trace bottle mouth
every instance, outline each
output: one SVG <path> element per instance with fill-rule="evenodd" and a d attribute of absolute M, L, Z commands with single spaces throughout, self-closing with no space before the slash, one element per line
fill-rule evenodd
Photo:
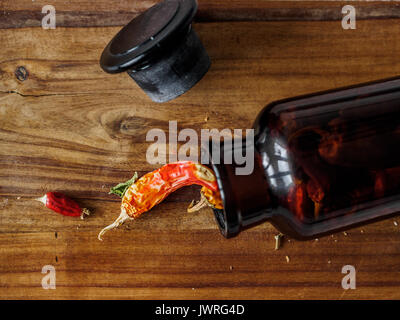
<path fill-rule="evenodd" d="M 224 181 L 228 181 L 226 171 L 224 165 L 211 163 L 214 172 L 216 177 L 218 186 L 220 193 L 221 198 L 223 205 L 223 209 L 213 209 L 214 215 L 218 226 L 220 231 L 224 237 L 229 238 L 236 236 L 240 231 L 240 226 L 239 215 L 237 215 L 237 209 L 235 208 L 235 204 L 233 196 L 233 192 L 230 187 L 229 183 L 224 183 Z"/>
<path fill-rule="evenodd" d="M 216 162 L 212 155 L 212 149 L 210 145 L 211 165 L 216 177 L 223 205 L 223 209 L 213 209 L 215 218 L 219 228 L 224 237 L 229 238 L 233 237 L 239 234 L 243 229 L 256 224 L 269 218 L 272 210 L 271 199 L 269 192 L 269 188 L 259 154 L 254 150 L 254 146 L 242 143 L 238 147 L 242 153 L 252 152 L 253 170 L 247 174 L 238 174 L 237 169 L 244 167 L 235 161 L 235 156 L 230 163 L 224 163 L 223 156 Z M 222 144 L 220 151 L 220 155 L 227 151 Z M 234 155 L 235 147 L 228 146 L 229 149 Z M 235 146 L 235 142 L 231 144 Z"/>

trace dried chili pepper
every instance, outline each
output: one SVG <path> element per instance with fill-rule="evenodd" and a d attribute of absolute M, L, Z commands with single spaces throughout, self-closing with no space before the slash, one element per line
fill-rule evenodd
<path fill-rule="evenodd" d="M 35 200 L 42 202 L 47 208 L 48 208 L 56 212 L 65 216 L 69 216 L 76 217 L 80 216 L 82 220 L 85 215 L 89 215 L 90 211 L 85 208 L 81 208 L 78 203 L 61 193 L 57 192 L 48 192 L 42 197 Z"/>
<path fill-rule="evenodd" d="M 184 186 L 196 184 L 203 187 L 201 190 L 202 200 L 195 206 L 191 205 L 188 209 L 189 213 L 195 211 L 206 205 L 219 209 L 223 208 L 215 176 L 213 172 L 203 165 L 188 161 L 182 161 L 165 165 L 159 169 L 146 174 L 137 180 L 137 174 L 131 179 L 125 183 L 122 183 L 111 189 L 110 193 L 118 195 L 122 198 L 121 209 L 121 214 L 112 224 L 104 228 L 98 235 L 98 239 L 102 241 L 101 237 L 106 231 L 117 227 L 129 219 L 137 218 L 143 213 L 149 210 L 162 201 L 171 193 Z"/>

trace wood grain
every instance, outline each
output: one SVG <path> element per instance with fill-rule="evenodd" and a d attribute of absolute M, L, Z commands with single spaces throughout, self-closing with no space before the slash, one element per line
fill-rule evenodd
<path fill-rule="evenodd" d="M 198 0 L 199 8 L 195 19 L 200 22 L 231 21 L 311 21 L 342 20 L 342 7 L 349 4 L 353 5 L 356 9 L 358 19 L 383 19 L 400 17 L 400 3 L 396 1 L 354 1 L 350 3 L 346 1 L 312 0 L 304 1 L 300 0 L 296 1 L 283 0 L 279 1 L 271 0 Z M 61 27 L 106 26 L 120 26 L 126 24 L 134 17 L 158 2 L 158 0 L 135 1 L 101 0 L 94 1 L 86 0 L 71 0 L 67 2 L 63 0 L 54 0 L 50 3 L 55 7 L 57 15 L 57 26 Z M 42 18 L 42 7 L 49 2 L 44 0 L 29 1 L 19 0 L 5 0 L 0 5 L 0 28 L 40 27 Z"/>
<path fill-rule="evenodd" d="M 196 187 L 182 189 L 140 219 L 105 235 L 103 243 L 96 239 L 97 232 L 118 215 L 119 200 L 107 194 L 109 187 L 131 176 L 135 170 L 141 174 L 154 168 L 146 162 L 145 153 L 149 143 L 145 142 L 146 132 L 153 127 L 168 130 L 168 120 L 177 120 L 180 128 L 248 128 L 264 105 L 276 99 L 392 76 L 399 73 L 400 25 L 397 19 L 359 21 L 356 30 L 343 30 L 339 21 L 240 22 L 197 23 L 195 27 L 211 57 L 213 65 L 203 80 L 182 97 L 165 104 L 153 104 L 126 74 L 108 75 L 101 71 L 97 61 L 103 48 L 119 27 L 40 29 L 42 28 L 0 29 L 0 43 L 7 43 L 0 52 L 0 298 L 101 299 L 176 299 L 223 298 L 244 299 L 311 299 L 400 298 L 399 277 L 400 227 L 389 220 L 315 241 L 301 242 L 285 239 L 282 249 L 273 251 L 275 229 L 266 223 L 246 231 L 236 238 L 227 240 L 220 235 L 210 210 L 204 210 L 197 214 L 185 214 L 186 206 L 199 195 Z M 60 190 L 74 197 L 83 205 L 93 209 L 93 215 L 84 221 L 58 216 L 32 199 L 49 190 Z M 41 268 L 48 264 L 55 265 L 57 273 L 57 290 L 41 289 Z M 341 288 L 342 268 L 347 263 L 357 268 L 357 289 L 345 291 Z M 25 81 L 16 79 L 15 70 L 23 65 L 29 74 Z"/>

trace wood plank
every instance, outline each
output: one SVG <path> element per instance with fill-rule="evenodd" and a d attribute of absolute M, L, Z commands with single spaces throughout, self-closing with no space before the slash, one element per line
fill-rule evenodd
<path fill-rule="evenodd" d="M 362 235 L 359 229 L 349 233 L 347 237 L 343 235 L 321 239 L 317 242 L 287 242 L 280 251 L 272 251 L 273 233 L 262 230 L 253 230 L 228 241 L 212 230 L 163 231 L 158 229 L 142 230 L 137 226 L 129 231 L 121 229 L 108 235 L 104 242 L 93 241 L 97 232 L 80 230 L 59 231 L 56 239 L 53 232 L 27 233 L 4 233 L 0 235 L 1 254 L 8 265 L 2 264 L 0 272 L 0 292 L 3 298 L 82 298 L 98 299 L 107 298 L 163 299 L 226 298 L 260 299 L 271 298 L 375 298 L 398 298 L 399 276 L 398 266 L 400 235 L 394 240 L 393 235 L 386 233 L 391 224 L 387 221 L 366 228 Z M 342 265 L 351 264 L 357 268 L 357 290 L 344 291 L 341 287 Z M 57 290 L 40 289 L 41 269 L 46 263 L 56 267 Z M 290 256 L 290 262 L 286 263 L 286 256 Z"/>
<path fill-rule="evenodd" d="M 341 20 L 343 16 L 341 10 L 343 6 L 348 5 L 349 1 L 334 1 L 318 0 L 298 1 L 284 0 L 279 1 L 271 0 L 221 0 L 217 1 L 207 0 L 199 0 L 199 9 L 195 20 L 201 22 L 224 21 L 302 21 Z M 99 0 L 94 3 L 87 0 L 83 1 L 75 0 L 68 1 L 60 0 L 55 0 L 51 3 L 56 9 L 58 27 L 120 26 L 128 23 L 131 19 L 159 1 L 155 0 L 137 1 L 117 1 Z M 37 0 L 33 2 L 21 0 L 5 0 L 0 5 L 0 12 L 2 16 L 0 20 L 0 28 L 40 27 L 43 16 L 41 12 L 43 6 L 49 4 L 44 0 Z M 360 1 L 351 1 L 357 12 L 357 19 L 384 19 L 400 17 L 400 5 L 398 1 Z"/>
<path fill-rule="evenodd" d="M 181 112 L 183 109 L 176 109 L 186 97 L 204 102 L 202 94 L 207 93 L 207 103 L 218 101 L 224 105 L 217 108 L 222 111 L 224 106 L 242 106 L 239 97 L 243 97 L 243 93 L 257 92 L 257 94 L 245 94 L 250 100 L 262 105 L 269 101 L 283 97 L 294 90 L 296 94 L 354 83 L 397 74 L 399 63 L 395 56 L 398 51 L 397 33 L 399 28 L 398 20 L 394 19 L 383 22 L 379 20 L 360 22 L 356 30 L 342 30 L 340 22 L 330 22 L 312 23 L 307 22 L 243 23 L 220 23 L 196 24 L 195 28 L 213 61 L 211 69 L 203 81 L 183 97 L 168 104 L 176 108 L 167 108 L 168 112 Z M 144 103 L 143 109 L 148 109 L 149 100 L 126 74 L 108 75 L 100 69 L 98 62 L 103 48 L 119 28 L 85 28 L 81 29 L 59 28 L 55 30 L 44 30 L 36 28 L 27 28 L 19 30 L 0 30 L 0 39 L 9 45 L 0 52 L 0 92 L 12 92 L 23 96 L 66 95 L 73 100 L 74 96 L 88 94 L 123 95 L 127 104 L 132 96 Z M 27 81 L 19 81 L 15 75 L 15 70 L 20 66 L 24 66 L 29 73 Z M 293 79 L 296 75 L 300 80 L 293 89 Z M 155 106 L 158 110 L 165 109 L 164 105 Z M 35 47 L 29 46 L 34 38 Z M 228 103 L 221 97 L 230 98 Z M 263 90 L 270 87 L 274 90 Z"/>
<path fill-rule="evenodd" d="M 89 28 L 59 28 L 47 31 L 37 28 L 0 30 L 0 43 L 9 43 L 0 53 L 0 297 L 9 299 L 30 298 L 66 299 L 71 298 L 199 299 L 204 298 L 280 299 L 284 298 L 375 299 L 400 298 L 399 277 L 400 227 L 391 219 L 336 235 L 309 242 L 285 241 L 281 250 L 273 251 L 275 229 L 266 223 L 244 232 L 237 238 L 226 240 L 219 234 L 211 210 L 205 209 L 196 214 L 186 214 L 186 207 L 191 200 L 198 197 L 198 187 L 186 188 L 169 197 L 167 201 L 139 219 L 105 235 L 103 243 L 96 239 L 97 232 L 117 216 L 119 200 L 107 194 L 108 188 L 137 171 L 141 174 L 155 167 L 146 162 L 146 131 L 156 127 L 168 130 L 168 120 L 178 120 L 179 128 L 248 128 L 264 105 L 276 99 L 396 75 L 400 70 L 398 55 L 400 45 L 398 20 L 360 20 L 356 30 L 343 30 L 339 22 L 253 22 L 199 23 L 195 26 L 213 61 L 212 68 L 203 80 L 184 96 L 165 104 L 152 103 L 125 74 L 111 76 L 100 70 L 98 58 L 106 42 L 119 29 L 115 27 Z M 93 210 L 93 215 L 84 221 L 58 216 L 32 199 L 49 190 L 62 190 Z M 357 289 L 345 291 L 341 288 L 342 265 L 353 264 L 357 270 Z M 48 264 L 55 265 L 57 273 L 57 290 L 41 289 L 41 268 Z M 23 65 L 30 74 L 24 82 L 16 79 L 15 70 Z"/>

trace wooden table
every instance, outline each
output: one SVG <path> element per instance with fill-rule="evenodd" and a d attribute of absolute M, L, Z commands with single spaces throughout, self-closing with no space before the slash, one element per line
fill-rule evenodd
<path fill-rule="evenodd" d="M 168 120 L 178 120 L 178 128 L 232 128 L 249 128 L 257 113 L 268 103 L 277 99 L 396 75 L 400 73 L 400 8 L 397 2 L 352 2 L 357 10 L 357 30 L 343 30 L 341 24 L 341 8 L 349 2 L 233 0 L 200 0 L 195 28 L 212 58 L 212 67 L 202 81 L 182 97 L 165 104 L 152 103 L 126 74 L 108 75 L 100 69 L 98 61 L 103 48 L 122 25 L 157 1 L 53 0 L 57 15 L 57 27 L 54 31 L 41 29 L 42 7 L 47 1 L 3 0 L 0 5 L 0 232 L 0 297 L 8 299 L 200 299 L 317 299 L 400 298 L 400 226 L 392 219 L 314 241 L 300 242 L 286 238 L 280 250 L 274 251 L 274 236 L 278 233 L 271 225 L 264 224 L 244 232 L 234 239 L 226 240 L 220 235 L 210 209 L 194 214 L 185 213 L 187 205 L 198 196 L 198 187 L 183 188 L 142 218 L 105 235 L 103 243 L 97 240 L 98 230 L 113 221 L 119 212 L 119 199 L 106 193 L 111 186 L 132 176 L 134 170 L 142 174 L 157 167 L 146 163 L 146 132 L 152 128 L 168 129 Z M 50 190 L 63 191 L 94 211 L 91 217 L 83 221 L 57 215 L 33 199 Z M 356 290 L 342 290 L 343 265 L 353 265 L 357 272 Z M 41 285 L 44 265 L 54 265 L 56 272 L 56 290 L 44 290 Z M 29 75 L 17 78 L 15 72 L 22 65 Z"/>

